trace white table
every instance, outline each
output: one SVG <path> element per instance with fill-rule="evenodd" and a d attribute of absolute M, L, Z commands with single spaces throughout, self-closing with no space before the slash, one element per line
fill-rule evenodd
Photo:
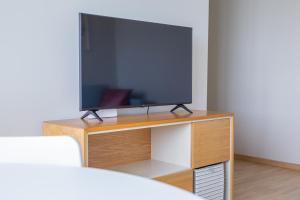
<path fill-rule="evenodd" d="M 166 184 L 136 176 L 116 172 L 105 170 L 86 168 L 59 167 L 53 166 L 24 165 L 0 164 L 0 199 L 7 200 L 149 200 L 197 200 L 201 199 L 188 192 L 168 185 Z"/>

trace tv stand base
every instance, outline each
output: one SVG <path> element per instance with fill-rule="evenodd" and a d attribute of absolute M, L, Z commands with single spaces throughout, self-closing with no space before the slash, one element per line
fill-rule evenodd
<path fill-rule="evenodd" d="M 170 111 L 173 112 L 179 108 L 181 108 L 190 113 L 190 114 L 194 113 L 183 104 L 179 104 L 177 105 Z"/>
<path fill-rule="evenodd" d="M 102 122 L 104 120 L 100 117 L 99 116 L 96 112 L 99 110 L 88 110 L 81 118 L 81 119 L 85 119 L 87 116 L 91 115 L 95 117 L 97 119 Z"/>

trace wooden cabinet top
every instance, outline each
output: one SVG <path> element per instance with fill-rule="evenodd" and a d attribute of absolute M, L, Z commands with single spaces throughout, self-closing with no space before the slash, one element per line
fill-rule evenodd
<path fill-rule="evenodd" d="M 83 131 L 86 133 L 90 132 L 105 131 L 119 129 L 123 129 L 139 127 L 156 126 L 172 123 L 176 123 L 193 121 L 210 119 L 215 118 L 220 118 L 233 116 L 233 113 L 224 113 L 208 111 L 200 111 L 194 110 L 192 114 L 184 112 L 179 112 L 173 113 L 169 112 L 146 114 L 132 115 L 128 115 L 120 116 L 113 118 L 104 118 L 103 123 L 95 119 L 87 119 L 83 120 L 79 119 L 57 120 L 53 121 L 47 121 L 43 123 L 44 129 L 46 125 L 47 126 L 66 127 L 85 130 Z"/>

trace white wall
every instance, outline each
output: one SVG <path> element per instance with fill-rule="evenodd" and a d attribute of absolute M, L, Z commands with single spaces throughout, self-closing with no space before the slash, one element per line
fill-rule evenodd
<path fill-rule="evenodd" d="M 1 2 L 0 11 L 0 53 L 1 57 L 0 62 L 1 71 L 0 78 L 0 89 L 1 93 L 0 102 L 0 136 L 21 135 L 41 135 L 41 121 L 52 119 L 60 119 L 78 117 L 82 114 L 79 113 L 78 74 L 79 41 L 78 36 L 78 13 L 83 12 L 111 16 L 188 26 L 192 26 L 194 30 L 194 57 L 193 108 L 206 109 L 207 56 L 208 28 L 208 0 L 190 0 L 186 1 L 178 0 L 126 0 L 66 0 L 62 1 L 56 0 L 11 0 Z"/>
<path fill-rule="evenodd" d="M 300 28 L 299 24 L 300 18 L 300 1 L 296 0 L 221 0 L 211 0 L 211 7 L 209 51 L 208 108 L 235 112 L 236 120 L 235 124 L 236 138 L 236 153 L 294 163 L 300 164 L 300 131 L 299 127 L 300 93 Z"/>

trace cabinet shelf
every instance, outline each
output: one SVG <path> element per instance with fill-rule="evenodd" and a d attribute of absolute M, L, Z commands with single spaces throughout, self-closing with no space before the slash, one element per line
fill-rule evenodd
<path fill-rule="evenodd" d="M 186 170 L 190 169 L 189 168 L 182 166 L 172 164 L 160 161 L 154 160 L 147 160 L 143 161 L 140 161 L 128 164 L 118 165 L 111 167 L 105 169 L 107 169 L 126 173 L 140 176 L 148 178 L 155 178 L 175 173 L 180 172 Z"/>

